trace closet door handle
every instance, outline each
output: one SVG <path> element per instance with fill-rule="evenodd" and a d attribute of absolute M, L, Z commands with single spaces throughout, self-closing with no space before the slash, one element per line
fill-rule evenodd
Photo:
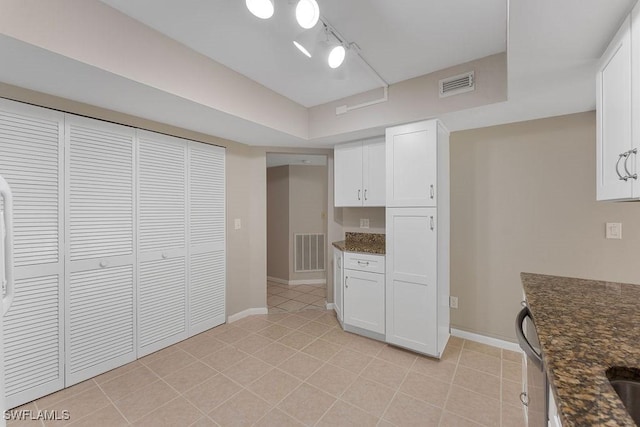
<path fill-rule="evenodd" d="M 358 193 L 358 199 L 360 202 L 361 198 L 361 191 L 359 188 Z"/>
<path fill-rule="evenodd" d="M 435 193 L 434 185 L 432 183 L 430 186 L 430 198 L 433 199 L 434 199 Z"/>
<path fill-rule="evenodd" d="M 620 156 L 618 158 L 618 159 L 616 163 L 615 170 L 619 178 L 619 180 L 627 181 L 628 180 L 628 176 L 624 176 L 624 178 L 620 173 L 619 168 L 619 164 L 622 158 L 627 158 L 629 154 L 629 152 L 628 151 L 618 155 Z"/>
<path fill-rule="evenodd" d="M 433 216 L 430 216 L 430 229 L 433 231 L 435 227 L 434 218 Z"/>
<path fill-rule="evenodd" d="M 2 311 L 0 315 L 6 314 L 12 303 L 15 295 L 14 288 L 14 266 L 13 243 L 13 196 L 9 184 L 0 176 L 0 195 L 4 200 L 4 211 L 0 215 L 0 220 L 3 221 L 0 227 L 5 230 L 4 241 L 0 240 L 0 245 L 4 245 L 3 249 L 5 270 L 4 273 L 5 277 L 0 277 L 5 293 L 4 297 L 0 296 L 2 299 Z"/>
<path fill-rule="evenodd" d="M 632 154 L 636 155 L 637 157 L 637 148 L 634 148 L 634 149 L 627 152 L 627 156 L 625 158 L 624 164 L 623 164 L 626 175 L 626 178 L 631 178 L 635 180 L 637 180 L 638 176 L 636 172 L 633 175 L 629 172 L 627 163 Z"/>

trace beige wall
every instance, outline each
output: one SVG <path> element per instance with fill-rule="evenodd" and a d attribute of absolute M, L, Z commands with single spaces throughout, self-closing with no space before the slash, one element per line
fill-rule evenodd
<path fill-rule="evenodd" d="M 289 170 L 289 234 L 290 242 L 289 247 L 290 261 L 289 280 L 307 280 L 324 279 L 327 271 L 317 272 L 295 272 L 294 257 L 294 233 L 326 233 L 327 191 L 327 166 L 312 166 L 290 165 Z"/>
<path fill-rule="evenodd" d="M 280 166 L 276 167 L 267 168 L 267 276 L 285 280 L 289 280 L 289 166 Z"/>
<path fill-rule="evenodd" d="M 635 283 L 640 283 L 640 270 L 637 266 L 640 243 L 640 203 L 596 202 L 595 112 L 588 112 L 571 115 L 452 133 L 451 142 L 451 294 L 459 297 L 459 309 L 451 311 L 452 327 L 480 334 L 515 341 L 514 321 L 522 296 L 520 271 Z M 623 240 L 605 240 L 605 222 L 623 222 Z"/>
<path fill-rule="evenodd" d="M 507 100 L 507 60 L 506 53 L 500 53 L 390 85 L 388 95 L 388 101 L 361 109 L 354 110 L 342 115 L 336 115 L 336 107 L 344 105 L 351 106 L 381 98 L 383 89 L 376 90 L 320 105 L 309 109 L 309 138 L 328 138 L 335 135 L 375 128 L 379 129 L 383 135 L 385 127 L 436 117 L 444 113 L 466 109 Z M 474 91 L 443 98 L 439 98 L 439 80 L 469 71 L 475 71 L 476 87 Z"/>

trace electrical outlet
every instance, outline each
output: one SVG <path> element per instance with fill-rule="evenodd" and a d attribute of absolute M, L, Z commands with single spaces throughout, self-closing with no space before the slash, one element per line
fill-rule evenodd
<path fill-rule="evenodd" d="M 458 307 L 458 297 L 454 296 L 450 296 L 450 308 L 457 309 Z"/>
<path fill-rule="evenodd" d="M 620 223 L 606 223 L 606 230 L 605 235 L 606 239 L 622 239 L 622 224 Z"/>
<path fill-rule="evenodd" d="M 361 218 L 360 221 L 360 228 L 367 229 L 369 228 L 369 220 L 368 218 L 364 219 Z"/>
<path fill-rule="evenodd" d="M 241 220 L 240 218 L 236 218 L 234 222 L 234 228 L 237 230 L 241 229 Z"/>

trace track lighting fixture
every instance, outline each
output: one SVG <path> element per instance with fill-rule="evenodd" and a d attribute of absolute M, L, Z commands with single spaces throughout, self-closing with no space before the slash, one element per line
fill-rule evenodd
<path fill-rule="evenodd" d="M 297 22 L 302 28 L 307 29 L 313 28 L 317 23 L 320 17 L 320 13 L 318 4 L 316 0 L 299 0 L 297 4 L 295 13 Z"/>
<path fill-rule="evenodd" d="M 272 17 L 274 13 L 274 0 L 246 0 L 246 5 L 249 11 L 255 16 L 261 19 L 268 19 Z"/>
<path fill-rule="evenodd" d="M 346 49 L 341 45 L 337 45 L 332 47 L 328 56 L 328 65 L 333 69 L 340 67 L 344 61 L 346 54 Z"/>

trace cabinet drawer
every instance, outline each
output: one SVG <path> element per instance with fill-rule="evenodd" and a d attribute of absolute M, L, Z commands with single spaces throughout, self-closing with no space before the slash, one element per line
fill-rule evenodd
<path fill-rule="evenodd" d="M 382 255 L 373 255 L 354 253 L 345 252 L 344 257 L 344 269 L 348 269 L 361 271 L 365 271 L 377 273 L 385 273 L 385 257 Z"/>

